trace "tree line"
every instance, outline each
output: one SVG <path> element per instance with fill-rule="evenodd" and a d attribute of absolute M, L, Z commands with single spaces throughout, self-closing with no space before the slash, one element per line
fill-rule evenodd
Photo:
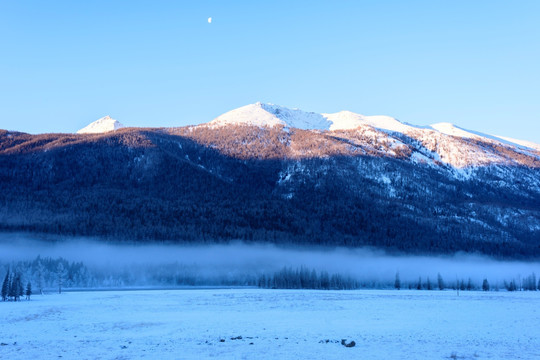
<path fill-rule="evenodd" d="M 433 281 L 427 276 L 424 281 L 420 276 L 417 281 L 403 283 L 400 279 L 399 271 L 396 275 L 393 287 L 398 290 L 402 289 L 431 290 L 443 290 L 448 289 L 464 291 L 475 291 L 480 290 L 484 291 L 499 290 L 499 285 L 497 284 L 494 288 L 490 283 L 487 278 L 483 279 L 481 285 L 475 282 L 470 278 L 466 279 L 457 279 L 449 283 L 445 282 L 440 273 L 437 276 L 436 281 Z M 504 280 L 501 287 L 508 291 L 535 291 L 540 290 L 540 278 L 537 283 L 535 272 L 533 273 L 523 279 L 524 280 L 518 279 Z"/>
<path fill-rule="evenodd" d="M 248 286 L 269 289 L 309 289 L 332 290 L 375 289 L 445 290 L 450 289 L 462 291 L 482 290 L 487 291 L 504 289 L 508 291 L 533 291 L 540 290 L 540 281 L 534 273 L 524 277 L 497 282 L 491 282 L 486 278 L 479 282 L 470 278 L 445 280 L 440 273 L 435 277 L 420 277 L 416 280 L 402 281 L 399 271 L 393 280 L 367 280 L 355 275 L 340 273 L 333 273 L 304 266 L 294 267 L 284 267 L 275 271 L 262 271 L 254 269 L 237 272 L 233 275 L 222 273 L 209 273 L 197 266 L 177 263 L 103 268 L 90 268 L 81 262 L 71 262 L 63 258 L 50 258 L 37 256 L 34 260 L 14 262 L 0 266 L 0 275 L 3 267 L 5 274 L 1 295 L 3 301 L 18 301 L 25 295 L 29 298 L 33 291 L 41 295 L 45 291 L 61 292 L 67 288 L 89 289 L 134 287 L 139 286 L 157 287 L 210 286 Z"/>
<path fill-rule="evenodd" d="M 310 270 L 304 266 L 294 269 L 291 267 L 286 267 L 269 275 L 262 274 L 258 280 L 258 287 L 263 288 L 286 289 L 312 289 L 335 290 L 349 290 L 361 288 L 360 282 L 352 277 L 339 274 L 334 274 L 330 275 L 327 271 L 321 271 L 317 272 L 314 268 Z"/>
<path fill-rule="evenodd" d="M 362 281 L 350 275 L 337 274 L 330 274 L 326 271 L 319 271 L 302 266 L 298 268 L 285 267 L 280 270 L 270 274 L 262 274 L 258 276 L 257 286 L 261 288 L 286 289 L 307 289 L 330 290 L 375 289 L 388 289 L 393 288 L 398 290 L 402 289 L 417 290 L 446 290 L 448 289 L 462 291 L 488 291 L 501 289 L 500 284 L 491 285 L 487 278 L 484 278 L 481 283 L 477 283 L 470 278 L 466 279 L 458 279 L 448 282 L 444 280 L 439 272 L 436 279 L 431 280 L 429 276 L 424 278 L 419 277 L 417 281 L 402 281 L 398 272 L 393 283 L 386 281 Z M 528 276 L 520 280 L 513 279 L 509 281 L 505 280 L 502 284 L 502 288 L 508 291 L 533 291 L 540 290 L 540 278 L 537 283 L 536 275 L 533 273 Z"/>

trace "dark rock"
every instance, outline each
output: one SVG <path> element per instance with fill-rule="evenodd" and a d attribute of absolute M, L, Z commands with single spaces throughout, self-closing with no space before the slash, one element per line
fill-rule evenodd
<path fill-rule="evenodd" d="M 346 347 L 355 347 L 356 344 L 355 341 L 350 341 L 352 342 L 347 343 L 346 339 L 342 339 L 341 342 L 342 345 Z"/>

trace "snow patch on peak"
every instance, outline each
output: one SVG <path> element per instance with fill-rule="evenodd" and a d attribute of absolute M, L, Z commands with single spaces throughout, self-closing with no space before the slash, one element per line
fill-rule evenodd
<path fill-rule="evenodd" d="M 267 126 L 271 127 L 279 125 L 285 125 L 284 122 L 273 114 L 263 109 L 262 104 L 258 102 L 254 104 L 250 104 L 230 111 L 223 114 L 213 120 L 208 124 L 218 126 L 223 126 L 231 124 L 238 125 Z"/>
<path fill-rule="evenodd" d="M 461 128 L 448 122 L 437 123 L 429 126 L 418 126 L 402 122 L 390 116 L 379 115 L 373 116 L 367 116 L 349 111 L 342 111 L 334 113 L 325 113 L 321 114 L 288 108 L 274 104 L 257 102 L 230 111 L 221 115 L 203 126 L 213 127 L 231 125 L 248 125 L 260 127 L 267 127 L 282 126 L 286 128 L 297 128 L 307 130 L 350 130 L 364 126 L 368 126 L 376 130 L 388 133 L 400 133 L 419 140 L 429 146 L 431 152 L 440 154 L 443 162 L 445 158 L 442 153 L 447 153 L 450 146 L 456 154 L 463 145 L 461 141 L 456 142 L 450 137 L 479 140 L 484 142 L 494 141 L 517 148 L 522 149 L 528 153 L 532 150 L 540 151 L 540 145 L 529 142 L 491 135 Z M 446 160 L 454 166 L 458 163 L 456 159 Z M 465 164 L 477 163 L 479 159 L 471 159 Z M 477 148 L 470 151 L 484 153 Z M 536 152 L 532 152 L 533 156 L 538 156 Z"/>
<path fill-rule="evenodd" d="M 433 124 L 429 127 L 443 134 L 453 136 L 464 138 L 479 138 L 480 136 L 459 127 L 458 127 L 451 123 L 445 122 Z"/>
<path fill-rule="evenodd" d="M 328 130 L 331 124 L 330 121 L 320 114 L 312 112 L 306 112 L 295 108 L 291 109 L 273 104 L 260 104 L 261 108 L 272 114 L 283 121 L 287 126 L 302 129 L 307 129 Z"/>
<path fill-rule="evenodd" d="M 362 125 L 366 124 L 365 116 L 349 111 L 341 111 L 339 112 L 330 114 L 326 113 L 321 114 L 330 121 L 333 123 L 330 127 L 330 130 L 345 130 L 354 129 Z"/>
<path fill-rule="evenodd" d="M 93 122 L 87 126 L 76 132 L 79 134 L 103 133 L 111 131 L 114 131 L 124 127 L 124 125 L 107 115 L 107 116 L 101 118 Z"/>
<path fill-rule="evenodd" d="M 324 130 L 329 129 L 331 123 L 322 115 L 311 112 L 307 112 L 297 109 L 291 109 L 273 104 L 268 104 L 257 102 L 257 103 L 244 106 L 230 111 L 212 120 L 208 125 L 219 126 L 223 126 L 231 124 L 240 125 L 265 126 L 271 127 L 279 125 L 286 127 L 290 127 L 304 129 L 313 129 Z"/>
<path fill-rule="evenodd" d="M 348 111 L 342 111 L 331 114 L 326 113 L 320 114 L 312 112 L 307 112 L 297 109 L 290 109 L 276 104 L 256 102 L 258 103 L 248 105 L 235 109 L 223 114 L 211 121 L 208 125 L 213 126 L 223 126 L 231 124 L 239 125 L 266 126 L 271 127 L 279 125 L 283 126 L 308 130 L 343 130 L 354 129 L 363 125 L 368 125 L 383 131 L 396 132 L 405 132 L 419 128 L 401 122 L 392 117 L 380 115 L 376 116 L 366 116 Z"/>
<path fill-rule="evenodd" d="M 479 132 L 471 130 L 464 129 L 450 123 L 443 123 L 432 124 L 430 127 L 431 128 L 443 134 L 464 138 L 471 138 L 478 139 L 484 141 L 495 141 L 507 145 L 513 146 L 517 148 L 533 150 L 540 151 L 540 144 L 533 143 L 528 141 L 515 139 L 507 137 L 492 135 Z"/>
<path fill-rule="evenodd" d="M 329 130 L 340 130 L 353 129 L 363 125 L 367 125 L 384 131 L 397 132 L 405 133 L 410 130 L 417 129 L 417 127 L 411 126 L 401 122 L 393 117 L 381 115 L 371 116 L 366 116 L 348 111 L 342 111 L 332 114 L 321 114 L 333 123 L 332 124 Z"/>
<path fill-rule="evenodd" d="M 500 140 L 498 141 L 506 142 L 511 145 L 515 145 L 518 146 L 516 147 L 533 149 L 537 151 L 540 151 L 540 144 L 539 144 L 524 140 L 515 139 L 508 137 L 493 135 L 496 138 Z"/>
<path fill-rule="evenodd" d="M 366 116 L 365 118 L 367 124 L 373 127 L 383 130 L 394 132 L 406 133 L 408 131 L 415 130 L 419 127 L 412 126 L 401 122 L 393 117 L 381 115 L 377 115 L 375 116 Z"/>

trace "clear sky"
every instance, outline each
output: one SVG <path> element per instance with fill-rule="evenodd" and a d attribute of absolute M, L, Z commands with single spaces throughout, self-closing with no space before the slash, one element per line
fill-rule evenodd
<path fill-rule="evenodd" d="M 257 101 L 268 102 L 315 112 L 352 111 L 367 115 L 389 115 L 416 125 L 449 122 L 468 129 L 540 142 L 540 1 L 454 0 L 405 1 L 365 0 L 341 1 L 223 1 L 42 1 L 4 0 L 0 3 L 0 128 L 34 133 L 49 132 L 74 132 L 102 116 L 109 115 L 128 126 L 181 126 L 206 122 L 227 111 Z"/>

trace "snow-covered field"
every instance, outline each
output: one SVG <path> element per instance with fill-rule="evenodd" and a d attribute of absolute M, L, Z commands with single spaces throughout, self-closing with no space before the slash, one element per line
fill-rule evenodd
<path fill-rule="evenodd" d="M 77 292 L 34 296 L 30 302 L 0 303 L 0 359 L 202 359 L 382 359 L 540 359 L 540 292 L 461 292 L 459 298 L 454 291 L 326 291 L 235 289 L 212 289 L 208 290 L 166 290 Z M 356 346 L 348 348 L 340 344 L 341 340 L 355 341 Z"/>

